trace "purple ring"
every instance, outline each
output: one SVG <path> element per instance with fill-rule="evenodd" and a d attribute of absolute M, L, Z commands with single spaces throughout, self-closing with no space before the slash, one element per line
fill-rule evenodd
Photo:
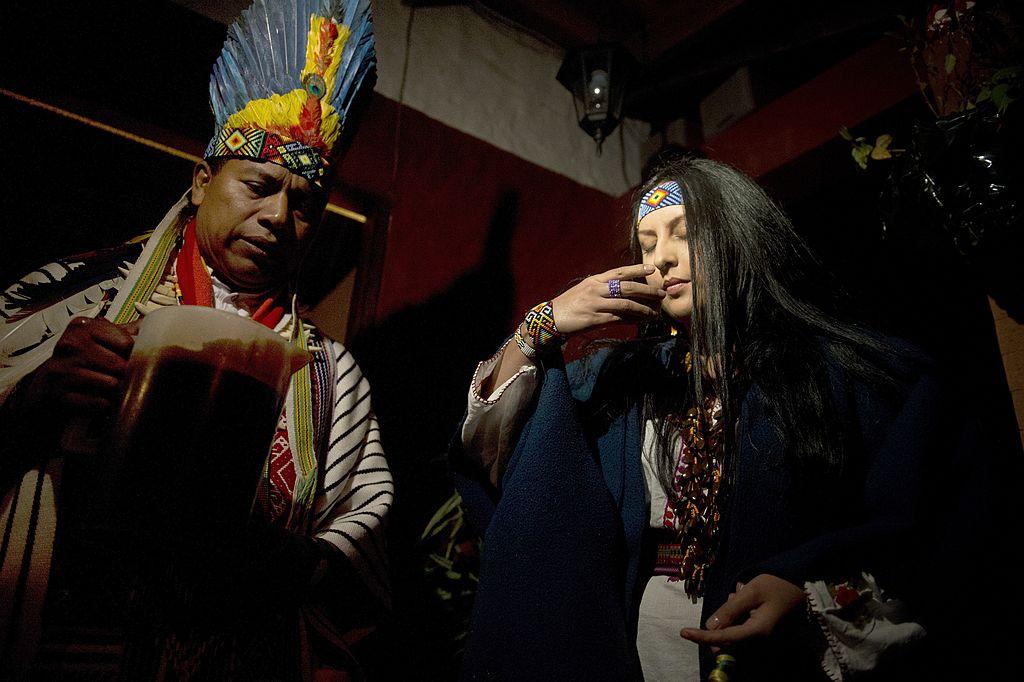
<path fill-rule="evenodd" d="M 616 279 L 610 279 L 608 282 L 608 289 L 610 297 L 615 298 L 621 297 L 621 284 L 620 280 Z"/>

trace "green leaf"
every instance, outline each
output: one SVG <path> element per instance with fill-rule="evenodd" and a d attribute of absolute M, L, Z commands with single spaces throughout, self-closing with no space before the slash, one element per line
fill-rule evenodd
<path fill-rule="evenodd" d="M 1004 67 L 994 72 L 991 78 L 991 82 L 999 82 L 1011 80 L 1021 75 L 1021 67 Z"/>
<path fill-rule="evenodd" d="M 839 130 L 839 134 L 842 139 L 852 142 L 853 138 L 852 134 L 846 126 L 842 126 Z"/>
<path fill-rule="evenodd" d="M 892 136 L 889 134 L 884 134 L 877 137 L 874 147 L 870 153 L 870 158 L 877 160 L 889 159 L 892 156 L 888 149 L 892 141 Z"/>
<path fill-rule="evenodd" d="M 952 53 L 948 53 L 945 59 L 945 71 L 948 75 L 952 73 L 956 65 L 957 60 L 955 55 Z"/>
<path fill-rule="evenodd" d="M 867 167 L 867 159 L 872 150 L 872 145 L 859 145 L 854 147 L 851 153 L 853 158 L 860 168 L 865 170 Z"/>
<path fill-rule="evenodd" d="M 462 512 L 460 507 L 461 499 L 460 495 L 456 492 L 440 507 L 427 524 L 420 538 L 421 542 L 429 538 L 437 535 L 456 518 L 460 517 Z"/>
<path fill-rule="evenodd" d="M 427 557 L 438 565 L 447 570 L 451 568 L 454 564 L 449 560 L 436 554 L 432 554 Z"/>
<path fill-rule="evenodd" d="M 1010 85 L 1006 83 L 995 86 L 996 87 L 992 88 L 991 97 L 992 102 L 996 105 L 997 110 L 1000 115 L 1005 113 L 1008 107 L 1015 99 L 1010 93 Z"/>

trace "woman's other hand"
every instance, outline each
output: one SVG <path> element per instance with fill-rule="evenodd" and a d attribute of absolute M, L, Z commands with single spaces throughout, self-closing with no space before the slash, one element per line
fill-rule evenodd
<path fill-rule="evenodd" d="M 553 317 L 560 333 L 566 336 L 608 323 L 638 321 L 657 318 L 660 313 L 661 300 L 666 295 L 664 291 L 633 280 L 644 277 L 654 271 L 654 266 L 638 264 L 613 269 L 597 275 L 590 276 L 552 300 Z M 613 296 L 612 287 L 608 284 L 612 280 L 618 280 L 620 296 Z"/>
<path fill-rule="evenodd" d="M 801 588 L 785 580 L 769 574 L 760 574 L 745 584 L 740 583 L 724 604 L 706 622 L 707 629 L 684 628 L 679 634 L 684 638 L 702 645 L 717 647 L 726 646 L 754 638 L 761 638 L 770 636 L 785 616 L 805 601 L 805 593 Z"/>

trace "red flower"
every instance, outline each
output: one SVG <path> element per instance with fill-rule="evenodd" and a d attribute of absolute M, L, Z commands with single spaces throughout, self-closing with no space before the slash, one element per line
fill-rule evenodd
<path fill-rule="evenodd" d="M 841 608 L 845 608 L 856 602 L 860 598 L 860 594 L 856 589 L 845 583 L 836 586 L 835 600 L 837 605 Z"/>

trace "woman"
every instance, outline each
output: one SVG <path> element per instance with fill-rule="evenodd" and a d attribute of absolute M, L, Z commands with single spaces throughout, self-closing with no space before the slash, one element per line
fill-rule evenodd
<path fill-rule="evenodd" d="M 883 598 L 874 581 L 900 596 L 920 499 L 921 466 L 931 446 L 927 425 L 939 394 L 928 374 L 911 375 L 910 353 L 828 312 L 829 283 L 786 217 L 752 181 L 728 166 L 696 158 L 666 165 L 641 189 L 630 232 L 635 264 L 592 276 L 551 300 L 537 305 L 493 358 L 479 365 L 471 386 L 467 416 L 451 453 L 460 488 L 474 518 L 487 528 L 480 587 L 463 667 L 466 678 L 567 679 L 698 679 L 699 666 L 709 673 L 711 648 L 727 647 L 749 679 L 800 679 L 873 667 L 889 644 L 916 641 L 924 631 L 897 613 L 898 602 Z M 641 323 L 641 338 L 608 346 L 565 368 L 559 349 L 564 338 L 618 321 Z M 852 627 L 835 618 L 871 602 L 874 619 L 859 612 Z M 829 634 L 837 624 L 856 634 L 846 641 Z"/>

